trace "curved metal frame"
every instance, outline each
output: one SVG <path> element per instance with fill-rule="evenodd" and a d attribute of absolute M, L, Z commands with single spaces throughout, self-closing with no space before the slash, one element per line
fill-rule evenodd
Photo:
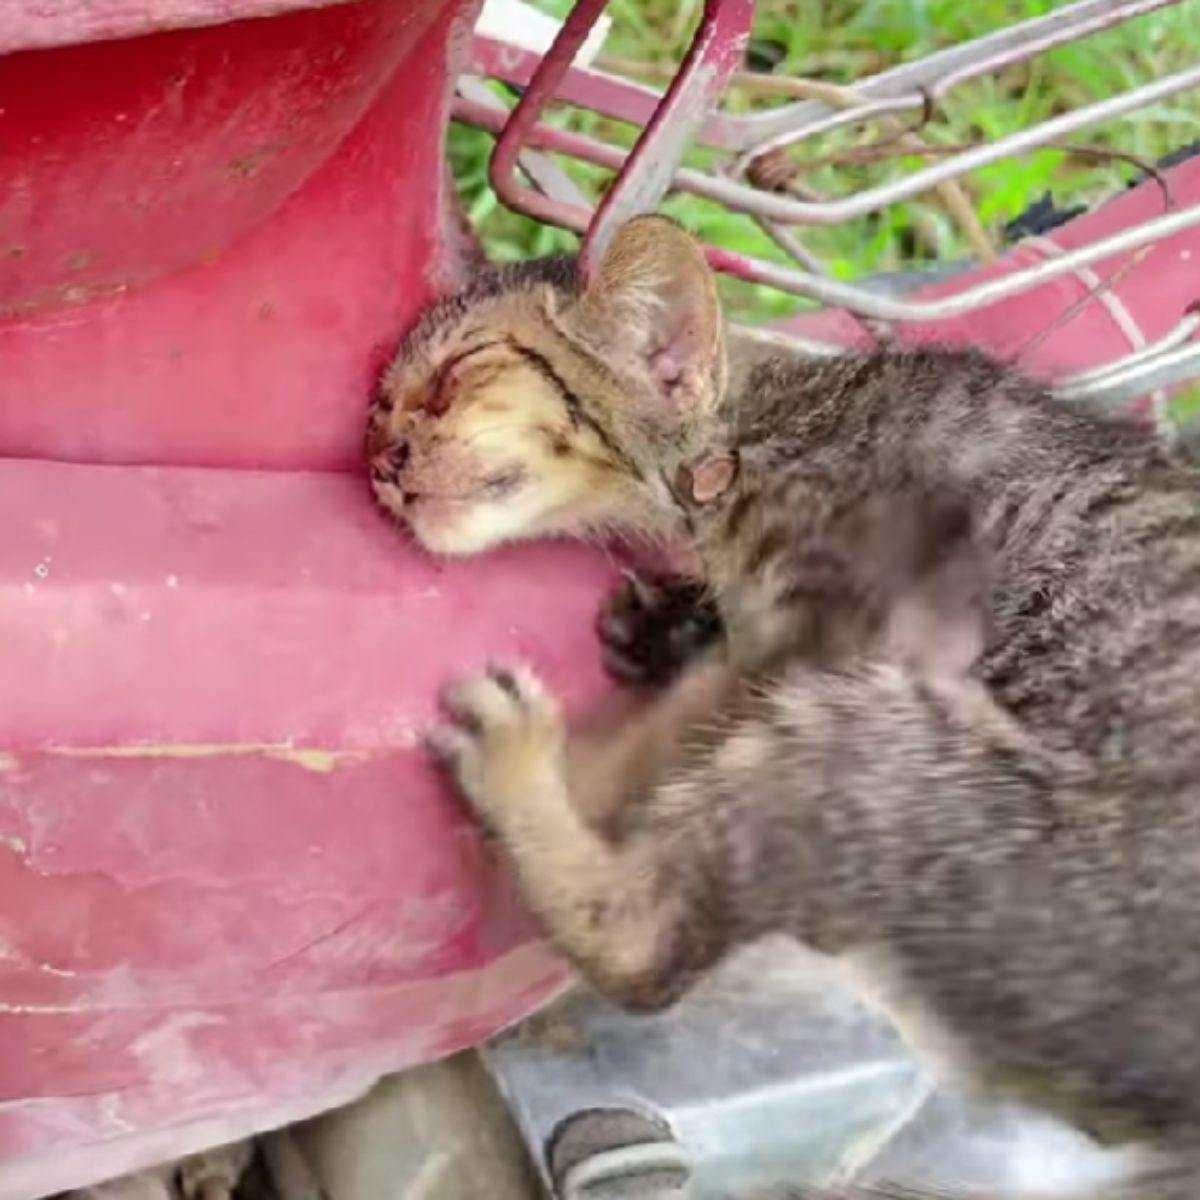
<path fill-rule="evenodd" d="M 962 84 L 1184 0 L 1084 0 L 864 79 L 853 90 L 855 103 L 845 108 L 811 98 L 747 116 L 724 113 L 716 108 L 721 93 L 742 60 L 751 25 L 753 0 L 707 0 L 692 46 L 665 93 L 573 63 L 606 0 L 579 0 L 544 58 L 485 38 L 474 39 L 471 72 L 525 87 L 520 102 L 509 112 L 475 81 L 464 80 L 455 104 L 454 117 L 498 134 L 490 174 L 497 195 L 510 208 L 584 235 L 584 267 L 628 216 L 655 209 L 670 190 L 689 192 L 753 217 L 796 262 L 788 266 L 705 247 L 714 269 L 844 309 L 867 319 L 897 322 L 929 322 L 958 317 L 1200 225 L 1200 205 L 1167 211 L 1135 227 L 934 299 L 916 299 L 832 279 L 796 237 L 797 229 L 839 223 L 873 213 L 988 165 L 1051 143 L 1200 85 L 1200 65 L 1039 123 L 995 142 L 956 151 L 890 182 L 834 199 L 802 199 L 758 189 L 745 179 L 762 155 L 883 116 L 921 111 Z M 1100 398 L 1200 375 L 1200 348 L 1189 343 L 1197 329 L 1187 322 L 1183 342 L 1138 349 L 1100 371 L 1059 383 L 1064 395 Z M 632 151 L 548 125 L 540 119 L 551 100 L 567 102 L 644 128 Z M 615 183 L 595 209 L 548 155 L 572 157 L 616 171 Z M 682 166 L 684 151 L 693 143 L 726 152 L 729 159 L 713 174 Z"/>

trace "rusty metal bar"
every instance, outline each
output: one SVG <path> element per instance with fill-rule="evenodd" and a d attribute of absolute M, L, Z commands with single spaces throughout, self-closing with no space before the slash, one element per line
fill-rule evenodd
<path fill-rule="evenodd" d="M 648 126 L 635 145 L 617 181 L 604 198 L 591 225 L 583 250 L 583 268 L 586 275 L 593 257 L 601 252 L 617 227 L 632 216 L 657 209 L 671 187 L 695 131 L 703 122 L 707 112 L 715 107 L 731 74 L 741 65 L 750 34 L 754 0 L 705 0 L 704 14 L 685 60 Z"/>

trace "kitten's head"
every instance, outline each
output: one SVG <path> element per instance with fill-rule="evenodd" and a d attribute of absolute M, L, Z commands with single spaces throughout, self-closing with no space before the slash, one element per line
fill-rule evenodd
<path fill-rule="evenodd" d="M 425 547 L 443 554 L 473 554 L 505 541 L 555 534 L 576 535 L 615 530 L 669 535 L 680 521 L 672 481 L 679 465 L 703 449 L 713 437 L 726 371 L 722 321 L 714 279 L 695 240 L 666 217 L 640 217 L 619 229 L 586 285 L 579 287 L 571 263 L 545 261 L 493 270 L 463 294 L 438 303 L 408 337 L 385 376 L 371 415 L 368 443 L 372 484 L 382 505 L 409 526 Z"/>

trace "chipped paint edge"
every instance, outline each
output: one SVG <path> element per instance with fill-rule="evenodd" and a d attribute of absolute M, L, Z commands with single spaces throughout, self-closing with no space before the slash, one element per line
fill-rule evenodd
<path fill-rule="evenodd" d="M 378 751 L 296 746 L 285 743 L 136 743 L 127 745 L 56 747 L 41 748 L 38 752 L 59 758 L 140 760 L 145 759 L 199 759 L 258 756 L 290 764 L 315 773 L 328 773 L 343 767 L 357 765 L 383 752 L 410 749 L 410 745 L 403 743 L 382 747 Z M 0 751 L 0 758 L 8 759 L 16 757 Z"/>

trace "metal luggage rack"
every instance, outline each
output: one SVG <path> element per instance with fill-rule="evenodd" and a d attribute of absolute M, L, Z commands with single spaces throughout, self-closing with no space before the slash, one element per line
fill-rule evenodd
<path fill-rule="evenodd" d="M 792 261 L 787 266 L 705 246 L 716 270 L 850 312 L 876 331 L 894 322 L 928 322 L 963 315 L 1070 274 L 1087 282 L 1091 298 L 1114 304 L 1111 283 L 1098 280 L 1091 265 L 1148 248 L 1200 223 L 1200 204 L 1177 208 L 1163 179 L 1164 213 L 1089 244 L 1039 257 L 1038 262 L 929 300 L 833 278 L 802 238 L 805 227 L 838 225 L 935 190 L 984 266 L 997 258 L 958 180 L 979 168 L 1044 147 L 1065 148 L 1063 139 L 1200 86 L 1200 64 L 1024 128 L 996 141 L 940 150 L 920 140 L 920 128 L 946 96 L 960 86 L 1184 0 L 1083 0 L 870 76 L 851 88 L 805 80 L 782 80 L 795 101 L 744 115 L 722 112 L 716 105 L 728 84 L 747 81 L 741 67 L 750 35 L 753 0 L 707 0 L 690 49 L 665 92 L 575 62 L 607 0 L 579 0 L 544 57 L 477 34 L 473 40 L 470 73 L 460 79 L 453 111 L 455 119 L 496 134 L 490 178 L 500 202 L 521 213 L 582 235 L 584 270 L 622 221 L 657 208 L 669 191 L 689 193 L 753 218 Z M 789 150 L 834 132 L 869 125 L 883 130 L 881 145 L 896 144 L 933 161 L 895 179 L 836 198 L 824 198 L 787 179 Z M 1058 380 L 1061 395 L 1111 404 L 1200 377 L 1200 314 L 1188 312 L 1170 332 L 1152 344 L 1134 337 L 1135 350 L 1094 370 Z M 551 100 L 635 125 L 643 131 L 630 151 L 590 136 L 554 127 L 542 119 Z M 551 155 L 610 169 L 616 178 L 596 206 Z M 683 164 L 685 152 L 693 145 L 718 151 L 718 166 L 706 172 Z M 763 338 L 789 340 L 814 353 L 836 353 L 837 346 L 765 331 Z M 522 90 L 512 110 L 484 83 L 490 77 Z"/>

